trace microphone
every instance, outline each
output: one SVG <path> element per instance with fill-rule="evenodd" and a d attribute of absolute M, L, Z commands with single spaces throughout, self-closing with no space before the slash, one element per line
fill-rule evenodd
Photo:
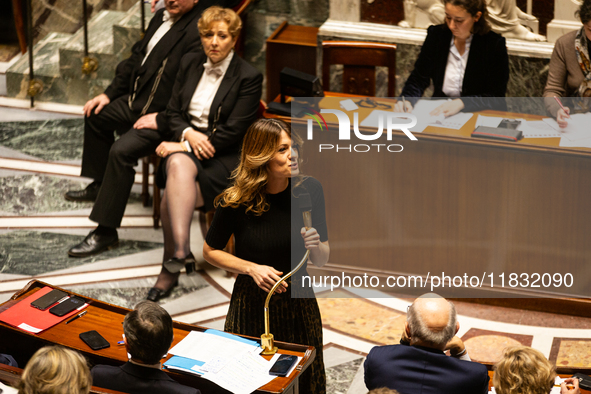
<path fill-rule="evenodd" d="M 294 269 L 277 281 L 270 291 L 266 299 L 264 307 L 264 318 L 265 332 L 261 336 L 261 345 L 263 348 L 262 355 L 272 355 L 277 352 L 277 348 L 274 344 L 274 337 L 270 330 L 269 305 L 271 297 L 279 285 L 285 281 L 301 268 L 306 262 L 309 256 L 310 251 L 308 249 L 298 265 Z M 302 212 L 305 230 L 312 228 L 312 205 L 311 198 L 309 193 L 303 193 L 299 195 L 298 200 L 299 207 Z"/>
<path fill-rule="evenodd" d="M 303 218 L 304 226 L 307 230 L 312 228 L 312 205 L 311 198 L 309 193 L 301 193 L 298 198 L 299 202 L 299 207 L 302 212 Z"/>

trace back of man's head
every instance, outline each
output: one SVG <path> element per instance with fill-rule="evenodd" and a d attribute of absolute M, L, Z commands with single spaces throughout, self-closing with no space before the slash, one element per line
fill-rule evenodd
<path fill-rule="evenodd" d="M 136 305 L 135 309 L 127 314 L 124 319 L 123 328 L 127 344 L 127 348 L 133 359 L 146 364 L 157 364 L 169 349 L 173 339 L 173 327 L 172 320 L 167 311 L 154 302 L 148 301 L 143 301 Z"/>
<path fill-rule="evenodd" d="M 407 322 L 411 340 L 411 344 L 417 344 L 442 350 L 444 349 L 446 344 L 454 337 L 459 327 L 457 323 L 457 315 L 454 305 L 435 293 L 428 293 L 419 297 L 415 301 L 409 308 L 407 316 Z"/>

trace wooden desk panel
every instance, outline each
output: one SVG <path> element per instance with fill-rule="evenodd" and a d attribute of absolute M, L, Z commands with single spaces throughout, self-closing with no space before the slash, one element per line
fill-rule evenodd
<path fill-rule="evenodd" d="M 59 344 L 78 351 L 85 355 L 92 364 L 120 365 L 127 361 L 127 354 L 124 346 L 116 346 L 117 342 L 122 340 L 123 329 L 122 322 L 129 309 L 91 299 L 92 303 L 87 307 L 88 313 L 82 317 L 67 325 L 64 321 L 49 329 L 37 335 L 25 332 L 0 322 L 0 335 L 2 339 L 0 346 L 0 351 L 13 355 L 20 365 L 24 365 L 36 350 L 43 346 L 54 344 Z M 279 377 L 259 389 L 256 393 L 298 393 L 298 377 L 312 362 L 315 356 L 315 347 L 287 343 L 276 341 L 275 345 L 279 347 L 281 353 L 297 355 L 303 358 L 292 377 L 285 378 Z M 177 381 L 185 385 L 198 388 L 205 393 L 229 393 L 210 381 L 199 377 L 181 373 L 165 371 Z M 77 335 L 88 330 L 96 330 L 112 345 L 108 348 L 96 351 L 89 348 Z M 17 293 L 8 301 L 0 306 L 0 312 L 45 286 L 55 287 L 36 280 L 30 282 L 24 289 Z M 174 321 L 174 334 L 173 346 L 179 342 L 191 331 L 205 331 L 205 328 Z M 84 300 L 90 298 L 80 295 Z M 260 341 L 260 338 L 249 338 Z M 74 295 L 65 289 L 60 289 Z"/>
<path fill-rule="evenodd" d="M 500 286 L 499 273 L 506 272 L 505 292 L 499 294 L 487 292 L 473 297 L 516 295 L 508 285 L 508 273 L 571 273 L 575 279 L 575 295 L 589 297 L 591 277 L 585 272 L 591 261 L 591 206 L 588 202 L 591 194 L 591 149 L 558 148 L 559 138 L 525 139 L 516 143 L 470 138 L 476 119 L 476 114 L 460 131 L 431 127 L 415 134 L 419 141 L 411 141 L 401 132 L 395 132 L 391 142 L 381 138 L 380 143 L 399 144 L 405 148 L 402 153 L 352 153 L 332 150 L 318 151 L 319 144 L 360 144 L 372 142 L 358 140 L 337 141 L 338 125 L 328 123 L 329 132 L 315 131 L 314 140 L 304 143 L 302 171 L 319 179 L 324 188 L 331 252 L 330 262 L 321 269 L 310 266 L 309 273 L 319 275 L 339 274 L 343 272 L 381 276 L 404 274 L 466 274 L 480 277 L 495 272 L 495 292 Z M 560 296 L 566 288 L 551 289 L 542 287 L 517 293 L 544 296 Z M 339 108 L 334 102 L 336 94 L 328 94 L 320 104 L 321 108 Z M 291 126 L 302 136 L 306 135 L 305 123 L 298 121 Z M 485 111 L 481 114 L 515 117 L 520 114 Z M 373 109 L 359 108 L 359 120 L 364 119 Z M 336 122 L 335 115 L 326 115 L 326 122 Z M 534 121 L 541 116 L 527 116 Z M 429 288 L 416 290 L 422 294 Z M 392 289 L 404 293 L 408 289 Z"/>

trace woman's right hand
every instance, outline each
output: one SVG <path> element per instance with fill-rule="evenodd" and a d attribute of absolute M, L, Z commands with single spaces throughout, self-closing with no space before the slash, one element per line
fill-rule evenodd
<path fill-rule="evenodd" d="M 256 264 L 253 264 L 250 270 L 249 274 L 255 282 L 259 287 L 267 292 L 269 292 L 272 288 L 281 278 L 280 278 L 283 273 L 269 266 Z M 276 293 L 282 293 L 287 291 L 287 284 L 288 283 L 284 282 L 276 288 Z"/>
<path fill-rule="evenodd" d="M 412 104 L 408 101 L 404 101 L 400 100 L 395 103 L 393 108 L 393 112 L 400 113 L 411 113 L 413 109 L 413 108 Z"/>
<path fill-rule="evenodd" d="M 215 153 L 215 149 L 205 134 L 194 130 L 190 130 L 185 133 L 185 138 L 189 143 L 194 153 L 199 160 L 208 159 L 213 157 Z"/>
<path fill-rule="evenodd" d="M 570 109 L 567 107 L 565 107 L 564 110 L 561 108 L 558 110 L 556 120 L 560 128 L 566 128 L 568 125 L 568 120 L 566 119 L 570 119 Z"/>
<path fill-rule="evenodd" d="M 566 378 L 561 385 L 561 394 L 580 394 L 579 384 L 579 380 L 575 378 Z"/>

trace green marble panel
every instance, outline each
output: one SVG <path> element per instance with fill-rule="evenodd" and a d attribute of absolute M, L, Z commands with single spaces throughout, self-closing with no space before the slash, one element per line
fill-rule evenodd
<path fill-rule="evenodd" d="M 140 23 L 141 16 L 138 2 L 134 6 L 129 9 L 125 17 L 117 24 L 113 26 L 113 48 L 114 52 L 119 59 L 124 59 L 130 56 L 132 46 L 141 39 L 142 36 Z M 144 3 L 145 17 L 145 27 L 146 29 L 153 15 L 150 10 L 150 3 Z"/>
<path fill-rule="evenodd" d="M 28 216 L 58 212 L 64 212 L 83 209 L 89 209 L 93 207 L 93 202 L 72 202 L 64 199 L 64 193 L 69 190 L 80 190 L 85 188 L 87 183 L 56 177 L 33 174 L 0 177 L 0 211 L 6 216 Z M 129 200 L 130 203 L 139 203 L 141 199 L 139 193 L 132 193 Z"/>
<path fill-rule="evenodd" d="M 22 175 L 16 176 L 0 177 L 0 192 L 3 198 L 0 198 L 0 211 L 9 216 L 26 216 L 52 212 L 68 211 L 87 208 L 92 208 L 93 202 L 86 202 L 78 203 L 65 200 L 63 196 L 66 190 L 79 190 L 86 187 L 86 183 L 73 181 L 67 179 L 36 175 Z"/>
<path fill-rule="evenodd" d="M 73 35 L 64 33 L 51 33 L 34 47 L 33 56 L 33 63 L 35 76 L 43 76 L 54 77 L 59 76 L 59 48 L 67 43 Z M 13 65 L 7 70 L 7 74 L 12 73 L 29 75 L 29 57 L 27 52 Z"/>
<path fill-rule="evenodd" d="M 120 22 L 127 15 L 123 12 L 117 11 L 101 11 L 98 15 L 91 20 L 88 25 L 88 50 L 89 56 L 96 58 L 99 64 L 98 68 L 95 72 L 88 76 L 82 74 L 81 70 L 84 54 L 84 38 L 83 29 L 81 29 L 64 45 L 59 50 L 59 68 L 62 76 L 72 78 L 86 78 L 95 79 L 99 78 L 112 79 L 118 61 L 117 57 L 114 53 L 113 48 L 113 30 L 112 26 Z"/>
<path fill-rule="evenodd" d="M 149 242 L 125 240 L 119 240 L 119 247 L 94 256 L 83 258 L 70 258 L 67 253 L 70 248 L 83 240 L 84 236 L 34 231 L 19 230 L 0 235 L 0 273 L 28 275 L 39 275 L 54 271 L 83 265 L 89 263 L 142 252 L 162 247 L 162 244 Z"/>
<path fill-rule="evenodd" d="M 344 394 L 348 392 L 349 387 L 361 365 L 365 358 L 360 358 L 355 360 L 337 365 L 326 369 L 326 393 L 340 393 Z"/>
<path fill-rule="evenodd" d="M 104 288 L 91 288 L 80 286 L 68 287 L 67 289 L 73 292 L 105 302 L 116 305 L 132 309 L 141 301 L 145 300 L 147 294 L 149 290 L 155 282 L 155 279 L 148 279 L 145 286 L 136 285 L 135 287 L 113 287 L 119 284 L 111 282 Z M 191 285 L 185 286 L 180 282 L 178 286 L 171 292 L 170 296 L 163 299 L 158 303 L 165 304 L 186 295 L 205 287 L 210 286 L 203 280 L 200 286 Z M 133 282 L 139 282 L 138 280 Z"/>
<path fill-rule="evenodd" d="M 82 118 L 72 118 L 70 119 L 62 119 L 42 120 L 19 122 L 0 122 L 0 145 L 28 154 L 47 161 L 62 161 L 81 160 L 82 154 L 84 122 Z"/>

